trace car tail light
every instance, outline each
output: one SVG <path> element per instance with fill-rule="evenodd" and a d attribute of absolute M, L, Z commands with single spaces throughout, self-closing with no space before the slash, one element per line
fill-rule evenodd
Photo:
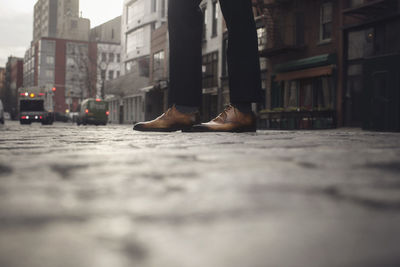
<path fill-rule="evenodd" d="M 46 94 L 42 93 L 39 93 L 39 96 L 44 96 Z"/>
<path fill-rule="evenodd" d="M 101 102 L 101 99 L 96 99 L 97 102 Z"/>
<path fill-rule="evenodd" d="M 25 96 L 25 93 L 20 93 L 20 96 Z"/>
<path fill-rule="evenodd" d="M 26 119 L 26 116 L 22 116 L 21 119 Z"/>
<path fill-rule="evenodd" d="M 88 114 L 89 112 L 88 108 L 87 110 L 86 108 L 85 113 Z"/>
<path fill-rule="evenodd" d="M 108 110 L 106 113 L 107 117 L 110 113 Z"/>
<path fill-rule="evenodd" d="M 43 119 L 43 116 L 40 116 L 40 119 Z"/>

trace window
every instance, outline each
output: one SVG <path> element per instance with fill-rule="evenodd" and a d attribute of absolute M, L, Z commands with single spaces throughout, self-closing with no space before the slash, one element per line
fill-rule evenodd
<path fill-rule="evenodd" d="M 320 41 L 328 41 L 331 39 L 332 35 L 332 30 L 333 10 L 333 6 L 332 2 L 326 2 L 321 5 L 320 18 Z"/>
<path fill-rule="evenodd" d="M 114 79 L 114 71 L 112 70 L 109 71 L 108 79 L 110 80 Z"/>
<path fill-rule="evenodd" d="M 166 0 L 161 0 L 161 18 L 165 18 L 166 16 Z"/>
<path fill-rule="evenodd" d="M 107 60 L 107 54 L 103 52 L 101 55 L 101 60 L 102 62 L 106 62 Z"/>
<path fill-rule="evenodd" d="M 118 71 L 117 70 L 116 75 L 117 78 L 120 77 L 120 71 Z"/>
<path fill-rule="evenodd" d="M 305 44 L 305 18 L 304 13 L 300 12 L 299 12 L 295 14 L 295 43 L 297 47 L 302 46 Z"/>
<path fill-rule="evenodd" d="M 126 51 L 128 54 L 133 52 L 143 47 L 144 43 L 144 31 L 143 27 L 132 32 L 127 35 L 127 40 Z"/>
<path fill-rule="evenodd" d="M 121 58 L 120 54 L 117 54 L 117 62 L 120 63 L 121 59 Z"/>
<path fill-rule="evenodd" d="M 164 75 L 164 67 L 165 53 L 163 50 L 158 52 L 153 55 L 153 80 L 157 80 L 163 77 Z"/>
<path fill-rule="evenodd" d="M 109 62 L 114 62 L 115 57 L 114 53 L 109 53 Z"/>
<path fill-rule="evenodd" d="M 46 63 L 49 64 L 53 65 L 54 63 L 54 57 L 52 56 L 47 56 L 46 59 Z"/>
<path fill-rule="evenodd" d="M 212 5 L 212 37 L 213 37 L 217 36 L 218 32 L 218 2 L 216 1 L 214 1 Z"/>
<path fill-rule="evenodd" d="M 214 53 L 210 53 L 203 56 L 203 88 L 207 88 L 216 87 L 218 86 L 218 52 L 212 52 Z"/>
<path fill-rule="evenodd" d="M 73 58 L 69 57 L 67 59 L 67 66 L 70 67 L 74 67 L 75 65 L 75 60 Z"/>
<path fill-rule="evenodd" d="M 202 7 L 203 17 L 203 41 L 207 39 L 207 7 L 205 6 Z"/>
<path fill-rule="evenodd" d="M 75 20 L 71 20 L 71 29 L 76 29 L 78 26 L 78 22 Z"/>
<path fill-rule="evenodd" d="M 373 43 L 374 36 L 374 32 L 375 32 L 373 28 L 367 28 L 367 29 L 356 31 L 349 32 L 348 37 L 348 60 L 353 60 L 362 59 L 366 57 L 374 55 L 374 41 Z"/>
<path fill-rule="evenodd" d="M 157 0 L 151 0 L 151 9 L 152 13 L 155 13 L 157 10 Z"/>
<path fill-rule="evenodd" d="M 51 78 L 55 77 L 54 76 L 54 71 L 52 70 L 46 70 L 46 77 Z"/>
<path fill-rule="evenodd" d="M 145 11 L 145 1 L 143 0 L 137 0 L 127 7 L 127 20 L 128 24 L 130 24 L 136 22 L 141 22 L 139 21 L 143 18 Z"/>
<path fill-rule="evenodd" d="M 266 48 L 267 40 L 267 32 L 265 28 L 263 27 L 257 29 L 258 43 L 258 48 L 260 51 L 265 49 Z"/>

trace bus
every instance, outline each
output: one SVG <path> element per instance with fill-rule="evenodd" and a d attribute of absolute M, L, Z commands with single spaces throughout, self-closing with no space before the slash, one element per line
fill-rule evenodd
<path fill-rule="evenodd" d="M 89 98 L 89 99 L 84 100 L 81 104 L 81 108 L 77 120 L 77 124 L 78 126 L 82 124 L 85 125 L 89 124 L 94 125 L 106 125 L 108 121 L 109 110 L 108 109 L 108 103 L 100 99 Z"/>

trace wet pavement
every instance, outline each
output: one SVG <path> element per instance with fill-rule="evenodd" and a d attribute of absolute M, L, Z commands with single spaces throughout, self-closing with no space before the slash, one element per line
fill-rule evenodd
<path fill-rule="evenodd" d="M 0 266 L 7 267 L 226 267 L 400 267 L 400 134 L 367 132 L 355 129 L 344 129 L 321 131 L 260 131 L 255 134 L 145 133 L 133 132 L 130 125 L 109 125 L 105 127 L 79 127 L 69 124 L 20 126 L 17 122 L 8 122 L 0 128 Z"/>

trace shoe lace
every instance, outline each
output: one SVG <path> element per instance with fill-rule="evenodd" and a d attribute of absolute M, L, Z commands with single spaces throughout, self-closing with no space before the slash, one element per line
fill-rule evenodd
<path fill-rule="evenodd" d="M 215 121 L 221 120 L 225 120 L 227 116 L 228 111 L 234 108 L 234 107 L 230 104 L 228 105 L 223 109 L 225 110 L 221 112 L 214 120 Z"/>

